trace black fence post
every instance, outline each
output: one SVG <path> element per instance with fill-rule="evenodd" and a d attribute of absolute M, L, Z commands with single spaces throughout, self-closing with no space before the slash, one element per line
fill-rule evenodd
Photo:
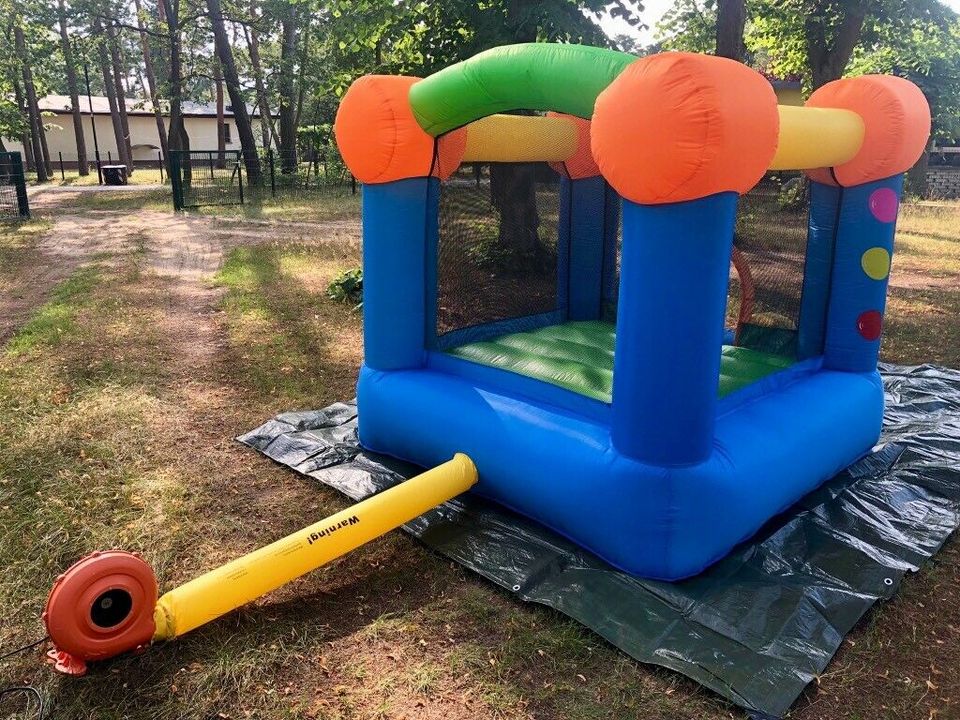
<path fill-rule="evenodd" d="M 108 150 L 108 163 L 111 164 L 112 164 L 112 157 L 111 152 L 112 151 Z"/>
<path fill-rule="evenodd" d="M 351 194 L 356 196 L 357 192 L 357 184 L 355 176 L 354 177 L 351 173 Z"/>
<path fill-rule="evenodd" d="M 103 180 L 102 167 L 101 156 L 99 150 L 95 150 L 95 161 L 97 170 L 98 180 L 98 185 L 103 185 Z"/>
<path fill-rule="evenodd" d="M 11 173 L 15 186 L 18 205 L 18 213 L 21 218 L 30 219 L 30 214 L 28 200 L 26 189 L 26 183 L 22 157 L 19 152 L 10 152 Z"/>
<path fill-rule="evenodd" d="M 237 163 L 238 174 L 239 190 L 239 196 L 240 204 L 243 205 L 244 203 L 243 176 L 243 159 L 242 155 L 239 155 Z"/>
<path fill-rule="evenodd" d="M 58 151 L 60 171 L 62 180 L 65 181 L 65 175 L 63 158 L 62 153 Z"/>
<path fill-rule="evenodd" d="M 268 151 L 268 158 L 270 175 L 271 191 L 271 195 L 274 199 L 276 195 L 275 170 L 274 155 L 271 147 Z"/>
<path fill-rule="evenodd" d="M 164 172 L 163 167 L 164 165 L 162 156 L 162 152 L 158 149 L 158 166 L 160 174 L 160 179 L 161 185 L 164 181 Z"/>

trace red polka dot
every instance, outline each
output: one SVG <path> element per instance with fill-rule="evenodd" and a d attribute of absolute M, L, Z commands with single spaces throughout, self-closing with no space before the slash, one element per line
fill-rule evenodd
<path fill-rule="evenodd" d="M 889 188 L 880 188 L 871 193 L 868 202 L 869 208 L 872 214 L 878 221 L 886 223 L 892 223 L 897 219 L 898 205 L 899 201 L 896 192 Z"/>
<path fill-rule="evenodd" d="M 876 310 L 869 310 L 860 314 L 857 320 L 857 328 L 862 337 L 869 341 L 875 341 L 880 337 L 882 330 L 882 314 Z"/>

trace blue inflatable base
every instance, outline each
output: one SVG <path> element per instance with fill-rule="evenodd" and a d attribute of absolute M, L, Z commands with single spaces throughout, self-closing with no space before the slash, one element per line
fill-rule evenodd
<path fill-rule="evenodd" d="M 463 451 L 478 467 L 480 480 L 474 492 L 541 523 L 632 575 L 671 581 L 695 575 L 755 533 L 769 519 L 868 452 L 879 437 L 884 395 L 879 373 L 835 373 L 807 363 L 776 374 L 724 399 L 716 424 L 714 446 L 708 461 L 678 468 L 647 465 L 619 453 L 611 441 L 610 426 L 600 417 L 591 417 L 529 396 L 530 379 L 518 379 L 516 388 L 510 386 L 511 373 L 501 373 L 494 382 L 452 374 L 448 363 L 443 371 L 430 369 L 378 371 L 363 367 L 358 384 L 359 436 L 362 447 L 425 467 L 434 466 Z"/>
<path fill-rule="evenodd" d="M 635 659 L 679 671 L 758 717 L 779 717 L 787 712 L 811 681 L 822 674 L 849 631 L 876 601 L 895 595 L 906 572 L 915 571 L 941 548 L 960 521 L 960 371 L 926 367 L 882 369 L 887 399 L 882 446 L 805 497 L 703 573 L 683 582 L 668 583 L 631 577 L 538 525 L 473 495 L 462 496 L 412 521 L 404 528 L 437 551 L 483 576 L 519 599 L 552 607 L 580 622 Z M 282 414 L 238 439 L 270 458 L 358 500 L 389 487 L 419 472 L 420 468 L 363 451 L 358 444 L 356 405 L 342 402 L 322 410 Z M 767 478 L 775 484 L 787 468 L 773 468 Z M 411 410 L 407 423 L 420 424 Z"/>

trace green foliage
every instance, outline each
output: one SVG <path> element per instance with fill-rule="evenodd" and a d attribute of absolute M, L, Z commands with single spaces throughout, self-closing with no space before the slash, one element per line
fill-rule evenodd
<path fill-rule="evenodd" d="M 808 191 L 808 183 L 803 176 L 799 176 L 791 178 L 782 184 L 778 192 L 777 203 L 778 208 L 785 211 L 794 211 L 796 212 L 805 211 L 807 207 Z"/>
<path fill-rule="evenodd" d="M 357 267 L 340 272 L 330 283 L 327 289 L 327 296 L 333 300 L 354 305 L 358 309 L 362 308 L 363 273 L 362 268 Z"/>
<path fill-rule="evenodd" d="M 747 62 L 777 78 L 800 78 L 808 92 L 816 85 L 839 75 L 852 76 L 869 73 L 893 74 L 910 79 L 922 88 L 933 110 L 935 139 L 948 140 L 960 137 L 960 16 L 936 0 L 864 0 L 854 3 L 837 0 L 749 0 L 745 37 L 748 53 Z M 716 0 L 677 0 L 658 26 L 658 42 L 663 49 L 712 52 L 715 46 Z M 851 40 L 853 44 L 846 53 L 841 45 Z"/>
<path fill-rule="evenodd" d="M 710 53 L 715 51 L 715 30 L 717 15 L 716 0 L 677 0 L 656 26 L 659 49 L 665 50 Z"/>
<path fill-rule="evenodd" d="M 362 72 L 408 73 L 423 76 L 494 46 L 512 43 L 540 41 L 569 42 L 609 46 L 613 44 L 594 19 L 603 10 L 638 25 L 642 3 L 632 0 L 529 0 L 525 2 L 461 0 L 442 2 L 396 2 L 392 0 L 338 0 L 331 4 L 331 32 L 337 38 L 334 59 L 344 70 L 338 90 L 344 89 L 354 77 Z"/>
<path fill-rule="evenodd" d="M 921 18 L 912 19 L 905 27 L 897 29 L 889 27 L 884 30 L 881 42 L 857 49 L 848 71 L 849 75 L 876 73 L 897 75 L 911 80 L 921 88 L 930 103 L 933 117 L 933 139 L 949 144 L 960 139 L 960 16 L 956 16 L 951 22 L 943 23 Z"/>

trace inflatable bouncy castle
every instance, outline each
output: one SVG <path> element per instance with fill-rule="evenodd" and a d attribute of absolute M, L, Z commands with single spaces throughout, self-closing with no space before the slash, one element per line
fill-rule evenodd
<path fill-rule="evenodd" d="M 768 519 L 868 452 L 879 437 L 884 401 L 877 361 L 902 175 L 923 153 L 931 126 L 928 106 L 917 86 L 896 77 L 868 76 L 836 81 L 817 90 L 803 107 L 779 106 L 768 80 L 744 65 L 715 57 L 672 52 L 643 58 L 577 45 L 524 44 L 487 51 L 426 78 L 369 76 L 358 79 L 344 96 L 334 130 L 349 170 L 363 183 L 364 359 L 358 389 L 360 443 L 367 449 L 429 467 L 466 452 L 480 473 L 473 491 L 553 529 L 629 573 L 671 581 L 695 574 L 757 531 Z M 764 236 L 783 232 L 779 218 L 740 199 L 776 172 L 805 171 L 810 202 L 792 243 L 764 245 Z M 742 232 L 746 214 L 755 230 Z"/>

